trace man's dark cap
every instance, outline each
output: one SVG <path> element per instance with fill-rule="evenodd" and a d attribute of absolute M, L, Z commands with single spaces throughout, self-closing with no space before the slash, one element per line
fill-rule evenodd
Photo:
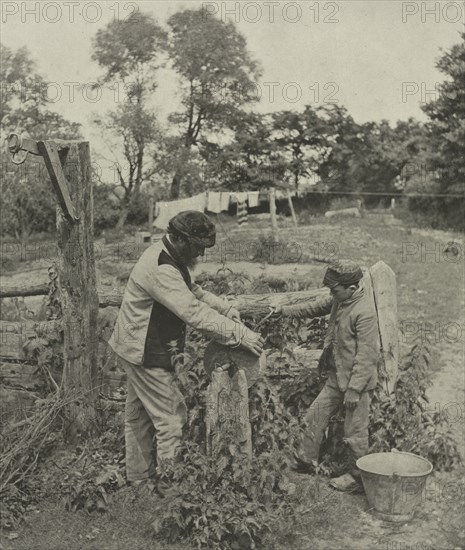
<path fill-rule="evenodd" d="M 339 284 L 342 285 L 347 286 L 358 283 L 363 278 L 363 273 L 359 265 L 355 262 L 351 260 L 340 260 L 329 265 L 326 271 L 323 281 L 323 285 L 331 288 Z"/>
<path fill-rule="evenodd" d="M 180 235 L 185 237 L 192 243 L 208 248 L 213 247 L 216 241 L 216 230 L 214 224 L 203 212 L 195 211 L 183 211 L 174 216 L 169 222 L 168 227 L 168 232 L 175 235 Z"/>

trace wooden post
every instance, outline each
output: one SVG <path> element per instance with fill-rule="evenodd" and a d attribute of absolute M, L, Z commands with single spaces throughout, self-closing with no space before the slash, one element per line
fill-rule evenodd
<path fill-rule="evenodd" d="M 269 191 L 269 197 L 270 213 L 272 232 L 273 241 L 277 243 L 279 240 L 277 220 L 276 214 L 275 189 L 273 186 Z"/>
<path fill-rule="evenodd" d="M 394 392 L 398 376 L 399 349 L 398 332 L 396 277 L 392 269 L 381 260 L 369 269 L 371 278 L 371 282 L 377 313 L 381 347 L 384 370 L 385 386 L 386 391 L 389 395 Z"/>
<path fill-rule="evenodd" d="M 152 236 L 153 232 L 154 210 L 155 204 L 154 197 L 152 196 L 151 195 L 149 202 L 148 223 L 148 231 Z"/>
<path fill-rule="evenodd" d="M 73 223 L 66 220 L 60 207 L 57 207 L 58 246 L 59 250 L 58 261 L 59 285 L 63 317 L 64 343 L 64 359 L 63 388 L 67 396 L 78 396 L 78 400 L 72 404 L 70 412 L 71 434 L 92 432 L 96 415 L 95 403 L 98 396 L 97 379 L 97 363 L 98 341 L 97 320 L 99 303 L 96 285 L 93 234 L 93 203 L 89 142 L 70 142 L 67 147 L 61 149 L 60 158 L 69 188 L 69 193 L 79 220 Z"/>
<path fill-rule="evenodd" d="M 287 193 L 288 203 L 290 208 L 291 214 L 293 221 L 294 224 L 297 228 L 298 224 L 298 223 L 295 212 L 292 199 L 289 188 L 287 191 Z"/>
<path fill-rule="evenodd" d="M 207 435 L 207 452 L 214 455 L 216 450 L 221 448 L 222 436 L 227 433 L 232 435 L 240 445 L 241 451 L 251 459 L 252 455 L 251 426 L 249 420 L 248 387 L 247 379 L 244 371 L 240 369 L 231 377 L 228 372 L 220 369 L 212 372 L 212 380 L 207 389 L 206 401 L 207 405 L 206 427 Z"/>

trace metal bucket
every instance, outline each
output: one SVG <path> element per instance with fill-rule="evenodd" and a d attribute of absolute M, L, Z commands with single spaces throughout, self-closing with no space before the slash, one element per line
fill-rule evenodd
<path fill-rule="evenodd" d="M 368 501 L 375 514 L 383 520 L 394 522 L 402 522 L 411 520 L 425 493 L 425 485 L 427 476 L 432 472 L 433 466 L 429 461 L 415 454 L 394 450 L 390 452 L 370 454 L 358 459 L 356 464 L 361 473 L 362 481 Z"/>

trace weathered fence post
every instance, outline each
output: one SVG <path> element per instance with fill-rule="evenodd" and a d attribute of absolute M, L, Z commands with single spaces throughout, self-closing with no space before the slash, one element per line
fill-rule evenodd
<path fill-rule="evenodd" d="M 93 201 L 89 142 L 70 142 L 68 148 L 62 148 L 60 158 L 68 184 L 70 197 L 79 220 L 71 224 L 63 215 L 61 208 L 57 207 L 57 215 L 59 284 L 63 317 L 64 343 L 64 362 L 63 385 L 66 395 L 79 396 L 78 400 L 71 405 L 72 432 L 87 432 L 91 428 L 96 415 L 95 403 L 98 396 L 97 382 L 98 322 L 98 297 L 96 285 L 93 232 Z"/>
<path fill-rule="evenodd" d="M 299 226 L 298 225 L 297 217 L 296 216 L 294 207 L 291 195 L 289 188 L 287 191 L 287 195 L 288 203 L 290 208 L 291 214 L 295 227 Z"/>
<path fill-rule="evenodd" d="M 272 232 L 272 238 L 275 243 L 279 242 L 278 227 L 277 223 L 276 210 L 276 200 L 275 202 L 276 197 L 275 188 L 271 188 L 269 191 L 269 203 L 270 213 Z"/>
<path fill-rule="evenodd" d="M 207 416 L 206 420 L 207 442 L 207 454 L 215 454 L 215 450 L 221 448 L 221 441 L 225 434 L 229 434 L 237 441 L 243 454 L 252 459 L 251 426 L 249 420 L 248 385 L 245 372 L 239 368 L 231 378 L 228 372 L 219 369 L 212 372 L 212 378 L 206 393 Z"/>
<path fill-rule="evenodd" d="M 148 233 L 149 231 L 152 236 L 153 232 L 154 213 L 155 207 L 155 200 L 153 196 L 151 196 L 149 200 L 148 224 L 148 229 L 147 227 Z"/>
<path fill-rule="evenodd" d="M 97 322 L 99 302 L 96 285 L 93 232 L 93 201 L 89 142 L 65 141 L 38 141 L 12 133 L 7 137 L 8 149 L 13 156 L 13 163 L 23 164 L 29 154 L 43 157 L 57 201 L 58 286 L 60 293 L 64 339 L 64 366 L 62 383 L 65 396 L 72 399 L 68 412 L 72 434 L 77 432 L 86 433 L 93 428 L 96 415 L 95 403 L 98 397 L 97 380 L 98 326 Z"/>
<path fill-rule="evenodd" d="M 394 393 L 398 375 L 399 351 L 397 303 L 396 276 L 392 269 L 382 261 L 379 261 L 369 269 L 371 284 L 377 312 L 381 348 L 382 354 L 384 383 L 387 395 Z"/>

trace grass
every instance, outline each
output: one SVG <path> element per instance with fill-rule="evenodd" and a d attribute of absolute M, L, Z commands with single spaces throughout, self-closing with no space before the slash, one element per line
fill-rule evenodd
<path fill-rule="evenodd" d="M 40 513 L 32 512 L 26 525 L 15 541 L 2 540 L 3 550 L 151 550 L 191 550 L 189 545 L 171 545 L 154 539 L 150 531 L 150 525 L 154 518 L 151 512 L 151 501 L 158 497 L 153 497 L 141 490 L 125 487 L 110 498 L 110 512 L 102 514 L 98 513 L 88 514 L 83 511 L 73 512 L 64 510 L 63 503 L 58 500 L 48 500 L 41 508 Z"/>

